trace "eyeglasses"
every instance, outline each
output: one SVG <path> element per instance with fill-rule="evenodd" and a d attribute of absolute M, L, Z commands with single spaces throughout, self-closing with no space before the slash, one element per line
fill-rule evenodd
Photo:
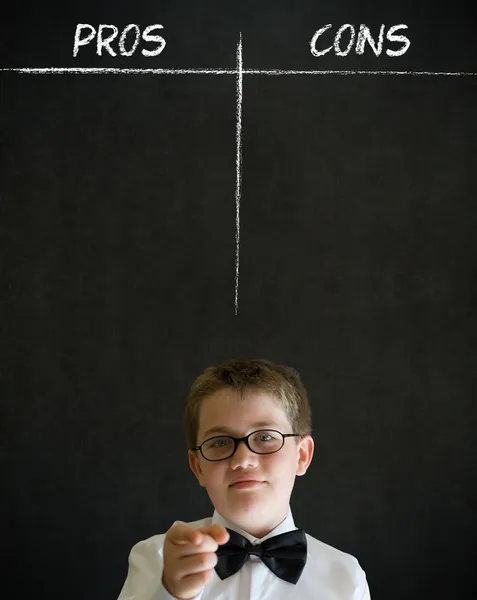
<path fill-rule="evenodd" d="M 257 430 L 241 438 L 237 438 L 232 436 L 215 436 L 206 440 L 199 446 L 190 450 L 199 450 L 205 459 L 213 462 L 227 459 L 231 457 L 235 452 L 240 442 L 244 441 L 249 449 L 256 454 L 271 454 L 277 452 L 283 447 L 286 437 L 301 437 L 301 434 L 283 434 L 275 430 Z"/>

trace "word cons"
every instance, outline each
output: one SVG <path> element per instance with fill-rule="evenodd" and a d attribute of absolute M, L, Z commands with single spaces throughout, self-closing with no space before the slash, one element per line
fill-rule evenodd
<path fill-rule="evenodd" d="M 369 28 L 365 25 L 361 24 L 357 33 L 354 25 L 350 24 L 344 24 L 335 33 L 333 45 L 326 48 L 319 47 L 320 43 L 325 45 L 325 38 L 319 39 L 333 25 L 329 24 L 316 31 L 312 38 L 310 43 L 311 53 L 317 57 L 325 55 L 333 49 L 336 56 L 347 56 L 355 44 L 355 53 L 359 55 L 364 53 L 365 45 L 369 44 L 376 56 L 380 56 L 383 49 L 385 25 L 382 24 L 379 31 L 378 39 L 376 41 L 372 36 Z M 407 25 L 403 24 L 390 26 L 386 34 L 386 41 L 392 43 L 400 43 L 403 45 L 397 49 L 387 48 L 385 53 L 391 57 L 395 57 L 403 55 L 408 49 L 411 42 L 405 35 L 396 35 L 396 32 L 402 29 L 407 29 Z"/>
<path fill-rule="evenodd" d="M 118 56 L 112 45 L 114 43 L 117 47 L 121 56 L 132 56 L 136 50 L 141 40 L 146 43 L 154 43 L 158 45 L 154 48 L 142 48 L 141 51 L 144 56 L 149 57 L 154 57 L 160 54 L 163 50 L 166 44 L 165 39 L 159 35 L 153 35 L 153 32 L 164 28 L 161 24 L 156 24 L 147 26 L 142 33 L 138 25 L 134 24 L 130 24 L 126 26 L 118 37 L 119 31 L 115 25 L 105 24 L 100 24 L 97 30 L 91 24 L 80 23 L 76 27 L 73 52 L 73 56 L 76 57 L 79 51 L 80 47 L 89 45 L 96 37 L 96 55 L 102 56 L 103 49 L 108 52 L 111 56 Z"/>

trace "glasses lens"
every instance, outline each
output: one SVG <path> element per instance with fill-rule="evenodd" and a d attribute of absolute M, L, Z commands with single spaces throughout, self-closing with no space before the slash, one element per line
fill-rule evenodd
<path fill-rule="evenodd" d="M 259 454 L 275 452 L 281 448 L 283 441 L 283 437 L 279 432 L 266 430 L 262 430 L 254 433 L 249 440 L 250 445 L 253 451 L 259 453 Z"/>
<path fill-rule="evenodd" d="M 215 437 L 205 442 L 202 446 L 202 452 L 205 457 L 209 460 L 221 460 L 226 458 L 232 454 L 234 449 L 234 442 L 232 438 L 224 436 L 225 437 Z"/>
<path fill-rule="evenodd" d="M 280 449 L 283 443 L 283 437 L 279 432 L 266 430 L 261 430 L 253 433 L 249 439 L 249 443 L 253 451 L 259 454 L 264 454 L 276 452 Z M 222 460 L 232 455 L 234 450 L 234 441 L 231 437 L 225 436 L 211 438 L 204 443 L 202 447 L 202 451 L 205 457 L 210 460 Z"/>

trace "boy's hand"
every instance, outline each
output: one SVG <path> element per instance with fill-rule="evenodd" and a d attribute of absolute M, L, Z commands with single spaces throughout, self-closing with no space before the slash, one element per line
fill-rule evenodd
<path fill-rule="evenodd" d="M 217 563 L 216 551 L 219 545 L 225 543 L 229 540 L 230 534 L 223 525 L 215 524 L 195 529 L 184 523 L 179 523 L 172 526 L 166 534 L 163 551 L 164 563 L 162 582 L 167 591 L 179 600 L 188 600 L 197 596 L 212 576 L 214 567 Z"/>

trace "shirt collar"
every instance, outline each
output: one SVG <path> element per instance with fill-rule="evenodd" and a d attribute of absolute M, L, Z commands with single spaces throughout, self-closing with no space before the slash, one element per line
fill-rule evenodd
<path fill-rule="evenodd" d="M 287 517 L 269 533 L 262 538 L 256 538 L 249 533 L 242 529 L 232 522 L 226 519 L 215 509 L 212 519 L 212 524 L 220 524 L 239 533 L 248 539 L 253 545 L 257 545 L 267 539 L 283 533 L 297 529 L 295 525 L 290 506 L 289 504 Z"/>

